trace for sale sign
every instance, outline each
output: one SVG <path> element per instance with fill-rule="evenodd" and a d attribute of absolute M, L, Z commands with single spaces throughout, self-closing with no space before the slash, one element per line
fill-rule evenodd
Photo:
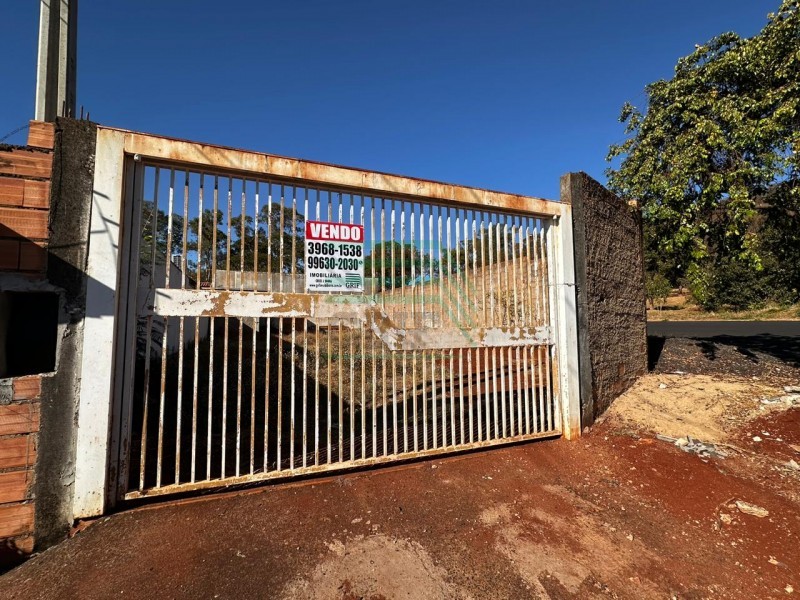
<path fill-rule="evenodd" d="M 305 264 L 305 291 L 338 291 L 364 293 L 364 228 L 360 225 L 315 221 L 306 221 Z"/>

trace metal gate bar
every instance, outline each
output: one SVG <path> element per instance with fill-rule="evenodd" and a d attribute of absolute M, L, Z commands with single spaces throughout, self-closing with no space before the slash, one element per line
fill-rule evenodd
<path fill-rule="evenodd" d="M 127 403 L 132 419 L 122 438 L 126 454 L 121 463 L 119 497 L 127 499 L 337 469 L 555 435 L 561 433 L 559 395 L 554 383 L 550 255 L 553 247 L 549 217 L 491 209 L 359 194 L 353 191 L 139 161 L 141 184 L 133 200 L 139 226 L 132 240 L 137 316 L 135 365 Z M 363 295 L 304 293 L 304 221 L 319 220 L 365 225 L 365 290 Z"/>

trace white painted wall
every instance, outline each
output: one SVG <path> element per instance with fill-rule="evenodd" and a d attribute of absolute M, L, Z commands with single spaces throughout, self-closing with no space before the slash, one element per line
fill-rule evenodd
<path fill-rule="evenodd" d="M 118 283 L 120 230 L 122 210 L 123 188 L 124 132 L 98 129 L 87 270 L 87 300 L 84 330 L 78 422 L 75 484 L 73 504 L 74 519 L 100 515 L 104 512 L 108 467 L 108 449 L 112 403 L 113 360 L 115 343 L 116 292 Z"/>
<path fill-rule="evenodd" d="M 554 250 L 550 255 L 554 258 L 555 268 L 551 270 L 553 289 L 551 308 L 554 313 L 551 317 L 555 321 L 554 328 L 556 335 L 556 348 L 561 405 L 561 425 L 563 434 L 568 440 L 580 436 L 580 390 L 578 354 L 577 309 L 573 244 L 572 207 L 568 204 L 562 204 L 561 216 L 555 218 L 549 232 L 550 248 Z"/>

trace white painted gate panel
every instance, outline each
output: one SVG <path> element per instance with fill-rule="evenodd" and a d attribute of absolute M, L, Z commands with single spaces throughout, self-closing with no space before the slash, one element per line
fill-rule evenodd
<path fill-rule="evenodd" d="M 355 178 L 348 169 L 219 149 L 151 137 L 114 131 L 123 141 L 128 181 L 120 207 L 122 226 L 119 294 L 115 330 L 117 335 L 107 503 L 144 497 L 343 469 L 576 432 L 577 407 L 571 264 L 561 256 L 571 241 L 559 217 L 569 218 L 569 208 L 547 201 L 362 172 Z M 304 293 L 304 222 L 308 220 L 363 225 L 363 293 Z M 87 477 L 86 492 L 76 495 L 76 508 L 98 484 Z M 357 179 L 364 187 L 341 187 L 337 182 Z M 90 461 L 79 458 L 79 475 Z M 81 514 L 98 514 L 93 504 Z M 267 166 L 262 172 L 244 166 Z"/>

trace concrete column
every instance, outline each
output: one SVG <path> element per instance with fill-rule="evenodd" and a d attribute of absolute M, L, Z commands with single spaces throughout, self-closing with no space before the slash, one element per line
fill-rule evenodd
<path fill-rule="evenodd" d="M 41 422 L 38 445 L 35 486 L 36 508 L 35 528 L 36 550 L 42 550 L 64 539 L 73 523 L 73 497 L 75 477 L 77 426 L 76 419 L 80 395 L 84 320 L 86 312 L 87 267 L 96 144 L 96 125 L 87 121 L 57 119 L 50 207 L 51 230 L 47 258 L 47 280 L 61 292 L 56 373 L 42 378 Z"/>
<path fill-rule="evenodd" d="M 40 19 L 35 116 L 35 120 L 52 122 L 59 116 L 75 116 L 76 106 L 77 34 L 77 20 L 78 0 L 40 0 Z"/>

